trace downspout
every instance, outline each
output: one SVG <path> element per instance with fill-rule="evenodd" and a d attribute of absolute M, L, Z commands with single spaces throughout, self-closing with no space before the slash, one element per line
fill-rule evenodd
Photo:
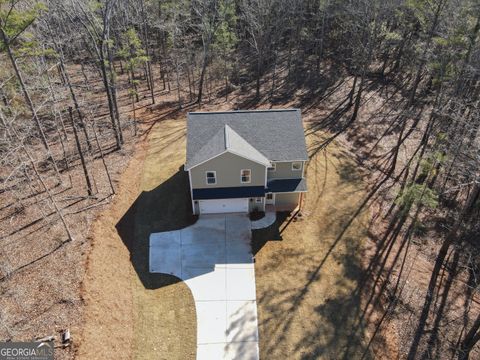
<path fill-rule="evenodd" d="M 268 166 L 265 166 L 265 183 L 264 188 L 266 192 L 267 189 L 267 184 L 268 170 Z M 265 192 L 263 199 L 263 212 L 265 212 L 266 208 L 266 194 Z"/>
<path fill-rule="evenodd" d="M 186 171 L 188 171 L 189 181 L 189 185 L 191 197 L 192 211 L 193 215 L 197 215 L 195 211 L 195 206 L 193 197 L 192 182 L 190 169 Z"/>

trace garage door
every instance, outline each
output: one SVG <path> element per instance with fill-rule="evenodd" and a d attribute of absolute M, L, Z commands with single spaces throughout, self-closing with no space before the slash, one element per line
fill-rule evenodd
<path fill-rule="evenodd" d="M 241 199 L 230 199 L 208 200 L 202 200 L 199 202 L 200 214 L 219 213 L 242 212 L 248 212 L 248 198 L 243 198 Z"/>

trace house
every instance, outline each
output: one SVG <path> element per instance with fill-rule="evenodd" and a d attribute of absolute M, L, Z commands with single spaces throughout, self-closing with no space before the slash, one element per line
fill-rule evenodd
<path fill-rule="evenodd" d="M 308 158 L 300 109 L 295 109 L 278 110 L 233 111 L 223 112 L 192 112 L 188 114 L 187 131 L 187 152 L 184 170 L 188 172 L 193 214 L 263 211 L 270 205 L 278 211 L 292 210 L 301 204 L 302 196 L 306 192 L 305 165 Z"/>

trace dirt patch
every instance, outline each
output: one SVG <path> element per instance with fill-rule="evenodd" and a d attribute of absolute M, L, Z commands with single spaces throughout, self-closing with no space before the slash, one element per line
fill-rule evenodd
<path fill-rule="evenodd" d="M 183 227 L 194 221 L 187 210 L 189 206 L 187 181 L 181 168 L 185 154 L 185 120 L 166 120 L 155 125 L 150 132 L 148 148 L 141 144 L 123 176 L 119 195 L 108 211 L 104 212 L 95 224 L 93 248 L 90 255 L 84 289 L 86 304 L 86 321 L 78 359 L 110 359 L 112 353 L 119 359 L 193 359 L 195 355 L 196 331 L 196 319 L 193 299 L 187 286 L 174 277 L 148 273 L 148 238 L 151 232 L 170 230 Z"/>
<path fill-rule="evenodd" d="M 138 195 L 140 187 L 141 175 L 138 169 L 142 167 L 146 152 L 146 147 L 142 142 L 137 148 L 134 157 L 130 160 L 129 164 L 120 181 L 120 187 L 116 190 L 118 194 L 108 209 L 99 216 L 94 224 L 91 237 L 92 249 L 88 258 L 86 275 L 83 284 L 82 291 L 86 306 L 85 310 L 85 323 L 80 341 L 80 346 L 77 354 L 78 358 L 105 358 L 110 354 L 115 353 L 118 358 L 129 358 L 133 331 L 132 290 L 131 279 L 133 275 L 133 270 L 130 263 L 128 250 L 119 239 L 114 226 Z"/>

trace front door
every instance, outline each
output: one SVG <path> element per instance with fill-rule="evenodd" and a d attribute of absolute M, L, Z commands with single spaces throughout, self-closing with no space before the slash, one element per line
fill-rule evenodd
<path fill-rule="evenodd" d="M 273 193 L 267 193 L 266 196 L 266 204 L 274 204 L 275 202 L 275 197 Z"/>

